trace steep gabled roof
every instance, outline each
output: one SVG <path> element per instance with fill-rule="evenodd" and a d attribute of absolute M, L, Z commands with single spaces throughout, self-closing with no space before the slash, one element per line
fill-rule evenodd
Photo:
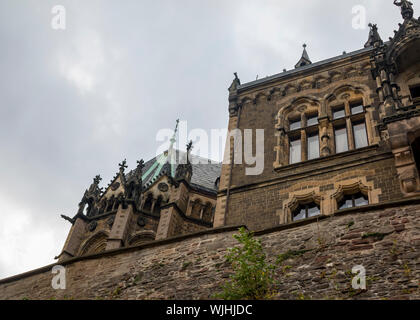
<path fill-rule="evenodd" d="M 186 163 L 186 152 L 178 150 L 174 150 L 174 157 L 172 158 L 170 153 L 168 152 L 163 153 L 147 161 L 143 169 L 143 186 L 146 188 L 155 182 L 160 176 L 165 175 L 174 178 L 178 164 Z M 193 171 L 191 182 L 192 186 L 198 189 L 202 189 L 204 191 L 213 192 L 217 192 L 216 181 L 220 176 L 222 164 L 200 157 L 194 155 L 190 155 Z M 127 180 L 133 174 L 135 173 L 135 169 L 127 174 Z"/>

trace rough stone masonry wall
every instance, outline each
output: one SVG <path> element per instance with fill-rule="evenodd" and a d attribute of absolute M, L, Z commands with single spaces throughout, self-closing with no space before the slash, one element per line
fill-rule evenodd
<path fill-rule="evenodd" d="M 419 299 L 420 205 L 418 199 L 416 204 L 402 202 L 378 206 L 370 206 L 365 209 L 350 210 L 319 220 L 308 220 L 255 233 L 261 240 L 272 262 L 280 255 L 295 250 L 295 254 L 281 264 L 276 271 L 276 299 Z M 224 228 L 162 241 L 133 248 L 121 249 L 88 257 L 76 258 L 65 264 L 67 271 L 67 290 L 52 290 L 51 285 L 52 276 L 51 266 L 23 275 L 0 281 L 0 299 L 209 299 L 231 273 L 224 260 L 227 247 L 232 247 L 236 242 L 232 238 L 236 228 Z M 351 269 L 357 265 L 364 265 L 367 275 L 367 292 L 358 292 L 350 289 Z"/>

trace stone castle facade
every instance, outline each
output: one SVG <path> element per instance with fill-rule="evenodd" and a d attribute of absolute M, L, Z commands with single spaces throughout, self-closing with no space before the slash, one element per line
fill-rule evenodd
<path fill-rule="evenodd" d="M 392 249 L 392 242 L 381 243 L 388 234 L 402 242 L 401 248 L 412 254 L 403 257 L 416 272 L 410 283 L 418 282 L 419 251 L 420 151 L 420 20 L 416 18 L 410 1 L 394 2 L 400 7 L 403 19 L 393 37 L 386 41 L 381 39 L 376 25 L 371 25 L 368 40 L 362 49 L 312 64 L 305 46 L 301 58 L 293 69 L 266 78 L 243 84 L 236 75 L 229 89 L 229 132 L 264 129 L 264 169 L 261 175 L 245 175 L 246 165 L 235 164 L 235 137 L 229 135 L 224 165 L 204 159 L 195 159 L 190 153 L 191 143 L 185 153 L 174 149 L 175 135 L 169 149 L 163 154 L 147 162 L 139 161 L 136 169 L 126 174 L 125 160 L 120 165 L 119 171 L 105 190 L 99 188 L 100 176 L 96 177 L 79 204 L 79 211 L 73 218 L 63 217 L 73 224 L 59 259 L 60 264 L 86 263 L 84 259 L 116 259 L 117 251 L 124 255 L 125 263 L 145 249 L 146 265 L 136 265 L 133 270 L 149 270 L 156 284 L 161 282 L 150 269 L 157 262 L 167 258 L 174 263 L 186 255 L 180 254 L 184 243 L 189 254 L 198 254 L 200 261 L 211 257 L 218 261 L 229 242 L 228 237 L 237 226 L 243 225 L 261 235 L 272 254 L 289 249 L 313 250 L 316 245 L 315 236 L 321 230 L 326 236 L 324 244 L 331 244 L 330 251 L 320 256 L 308 256 L 301 263 L 323 265 L 340 255 L 340 261 L 351 260 L 344 249 L 369 256 L 368 263 L 374 265 L 377 259 L 386 270 L 399 270 L 387 257 L 387 251 Z M 197 273 L 183 280 L 203 279 L 207 286 L 199 296 L 176 294 L 157 294 L 148 284 L 142 293 L 127 294 L 127 298 L 203 298 L 213 289 L 210 279 L 221 279 L 209 263 L 204 269 L 196 268 Z M 382 282 L 378 294 L 393 286 L 399 287 L 394 283 Z M 175 270 L 168 269 L 160 276 L 165 278 Z M 311 292 L 327 289 L 314 286 Z M 180 284 L 178 269 L 174 282 Z M 13 287 L 14 278 L 4 284 Z M 128 275 L 134 277 L 129 269 L 122 267 Z M 290 281 L 300 281 L 300 277 L 292 277 Z M 167 253 L 160 255 L 159 246 Z M 406 290 L 419 290 L 413 285 Z M 257 148 L 254 138 L 253 151 Z"/>

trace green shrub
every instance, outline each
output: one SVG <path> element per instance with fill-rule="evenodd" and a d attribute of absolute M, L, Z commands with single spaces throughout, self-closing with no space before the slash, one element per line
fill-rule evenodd
<path fill-rule="evenodd" d="M 260 241 L 254 238 L 252 233 L 248 232 L 245 228 L 241 228 L 238 234 L 233 236 L 240 244 L 240 246 L 228 249 L 228 253 L 226 256 L 227 262 L 232 266 L 233 274 L 227 282 L 222 287 L 223 291 L 214 297 L 229 300 L 253 300 L 268 299 L 272 292 L 274 284 L 274 266 L 266 262 L 266 255 L 264 252 Z"/>

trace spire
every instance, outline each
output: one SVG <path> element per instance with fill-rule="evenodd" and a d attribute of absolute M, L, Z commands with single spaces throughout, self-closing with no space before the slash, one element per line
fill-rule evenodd
<path fill-rule="evenodd" d="M 307 65 L 312 64 L 312 63 L 306 50 L 307 45 L 305 44 L 303 44 L 303 51 L 301 59 L 298 62 L 295 66 L 295 68 L 298 68 Z"/>
<path fill-rule="evenodd" d="M 407 0 L 400 0 L 400 2 L 397 2 L 397 0 L 394 0 L 394 5 L 401 7 L 401 11 L 402 17 L 406 20 L 412 19 L 414 14 L 413 5 L 414 4 Z"/>
<path fill-rule="evenodd" d="M 172 168 L 171 172 L 175 173 L 174 172 L 175 170 L 174 166 L 176 163 L 176 153 L 174 149 L 174 145 L 176 141 L 176 137 L 178 130 L 179 123 L 179 119 L 176 120 L 176 125 L 173 136 L 172 137 L 170 141 L 170 146 L 168 151 L 168 155 L 167 159 L 169 159 L 169 162 L 173 168 Z M 166 161 L 160 164 L 163 166 Z"/>
<path fill-rule="evenodd" d="M 364 46 L 366 48 L 373 46 L 377 47 L 383 44 L 383 42 L 378 32 L 378 29 L 376 24 L 373 24 L 369 23 L 370 31 L 368 40 Z"/>

